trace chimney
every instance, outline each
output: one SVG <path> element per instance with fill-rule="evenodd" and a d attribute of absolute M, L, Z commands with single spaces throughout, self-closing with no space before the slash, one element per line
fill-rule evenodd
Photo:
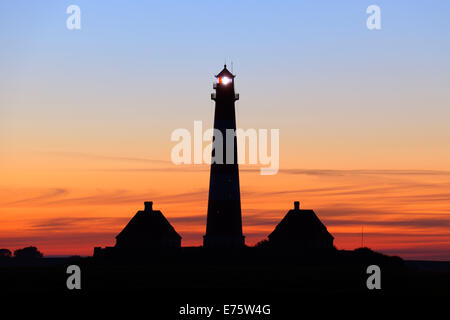
<path fill-rule="evenodd" d="M 143 211 L 149 212 L 153 211 L 152 207 L 153 203 L 152 201 L 146 201 L 145 203 L 144 201 L 145 210 Z"/>
<path fill-rule="evenodd" d="M 294 210 L 298 211 L 299 209 L 300 211 L 300 205 L 299 201 L 295 201 L 294 204 Z"/>

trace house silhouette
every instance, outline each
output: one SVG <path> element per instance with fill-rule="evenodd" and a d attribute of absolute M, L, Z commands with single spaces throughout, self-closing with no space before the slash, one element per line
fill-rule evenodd
<path fill-rule="evenodd" d="M 294 201 L 294 209 L 289 211 L 268 237 L 270 246 L 275 248 L 288 249 L 317 250 L 315 249 L 329 249 L 333 248 L 333 242 L 334 238 L 328 231 L 325 225 L 322 223 L 313 210 L 308 210 L 300 209 L 300 205 L 298 201 Z"/>
<path fill-rule="evenodd" d="M 152 209 L 153 202 L 144 202 L 145 209 L 137 212 L 120 233 L 116 237 L 116 243 L 115 248 L 122 249 L 152 249 L 179 248 L 181 245 L 181 237 L 175 230 L 168 220 L 164 216 L 161 211 Z"/>

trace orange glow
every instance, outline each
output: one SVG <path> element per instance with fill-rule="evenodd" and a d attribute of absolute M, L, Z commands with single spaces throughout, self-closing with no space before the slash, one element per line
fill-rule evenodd
<path fill-rule="evenodd" d="M 176 166 L 168 162 L 139 161 L 129 157 L 103 157 L 86 154 L 26 154 L 14 161 L 6 161 L 8 170 L 1 173 L 9 184 L 2 183 L 0 205 L 1 214 L 0 233 L 0 247 L 15 249 L 33 244 L 47 255 L 92 254 L 94 246 L 114 245 L 116 235 L 146 200 L 154 200 L 154 207 L 163 212 L 183 238 L 182 245 L 200 245 L 205 231 L 209 174 L 208 165 L 190 165 Z M 352 249 L 362 245 L 361 230 L 364 226 L 364 245 L 376 250 L 409 258 L 441 259 L 450 258 L 450 216 L 448 212 L 450 205 L 450 172 L 418 170 L 329 170 L 281 168 L 278 174 L 273 176 L 260 176 L 258 167 L 241 165 L 241 184 L 243 223 L 246 243 L 251 245 L 265 238 L 293 205 L 293 201 L 300 200 L 301 207 L 314 209 L 335 237 L 335 245 L 341 249 Z"/>

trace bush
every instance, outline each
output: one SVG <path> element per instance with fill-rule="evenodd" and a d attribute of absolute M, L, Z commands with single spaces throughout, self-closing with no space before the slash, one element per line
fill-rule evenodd
<path fill-rule="evenodd" d="M 44 256 L 43 255 L 36 247 L 30 246 L 31 247 L 26 247 L 22 249 L 15 250 L 14 252 L 14 256 L 17 258 L 21 258 L 32 259 L 41 258 Z"/>
<path fill-rule="evenodd" d="M 0 258 L 10 258 L 12 254 L 10 250 L 5 248 L 4 249 L 0 249 Z"/>

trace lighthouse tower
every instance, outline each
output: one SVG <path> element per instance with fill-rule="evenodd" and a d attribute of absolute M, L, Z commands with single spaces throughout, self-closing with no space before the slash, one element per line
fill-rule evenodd
<path fill-rule="evenodd" d="M 204 247 L 209 248 L 239 248 L 244 247 L 244 237 L 242 233 L 241 203 L 240 198 L 239 171 L 237 159 L 237 144 L 235 132 L 236 128 L 235 101 L 239 99 L 239 95 L 234 92 L 234 80 L 235 76 L 227 69 L 225 65 L 223 70 L 216 76 L 217 80 L 214 86 L 216 92 L 211 95 L 211 99 L 215 101 L 214 129 L 221 131 L 222 143 L 218 143 L 218 140 L 214 136 L 212 156 L 215 161 L 212 161 L 210 171 L 210 181 L 207 220 L 206 233 L 204 237 Z M 223 149 L 221 159 L 214 159 L 215 155 L 216 147 Z M 235 133 L 230 136 L 230 130 Z M 233 145 L 232 149 L 225 146 L 227 146 Z M 233 139 L 233 141 L 227 141 L 227 139 Z M 226 153 L 230 153 L 233 151 L 232 155 Z"/>

